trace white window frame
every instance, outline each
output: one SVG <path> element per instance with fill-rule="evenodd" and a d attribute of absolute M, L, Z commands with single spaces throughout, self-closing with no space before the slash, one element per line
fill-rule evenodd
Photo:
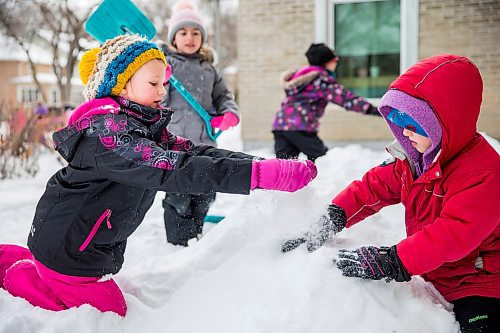
<path fill-rule="evenodd" d="M 51 87 L 49 91 L 50 97 L 50 104 L 57 107 L 61 106 L 62 104 L 60 91 L 58 87 Z M 56 98 L 54 101 L 54 94 Z"/>
<path fill-rule="evenodd" d="M 401 6 L 400 57 L 400 74 L 405 72 L 409 67 L 418 61 L 419 21 L 419 0 L 400 0 Z M 316 42 L 322 42 L 331 46 L 335 45 L 333 29 L 334 18 L 332 16 L 334 4 L 372 2 L 382 0 L 315 0 L 315 38 Z"/>
<path fill-rule="evenodd" d="M 17 99 L 18 103 L 29 104 L 35 104 L 40 101 L 41 94 L 40 93 L 36 94 L 37 98 L 37 100 L 33 101 L 23 101 L 23 92 L 26 91 L 35 91 L 35 93 L 38 89 L 35 87 L 37 86 L 27 85 L 21 85 L 17 87 Z"/>

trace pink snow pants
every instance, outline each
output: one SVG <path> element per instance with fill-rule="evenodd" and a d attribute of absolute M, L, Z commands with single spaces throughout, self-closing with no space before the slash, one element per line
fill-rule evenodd
<path fill-rule="evenodd" d="M 89 304 L 102 312 L 111 311 L 121 316 L 125 316 L 127 309 L 125 300 L 121 291 L 115 282 L 111 279 L 104 281 L 99 281 L 101 277 L 81 277 L 61 274 L 50 269 L 35 260 L 28 249 L 15 245 L 0 244 L 0 286 L 14 296 L 24 298 L 32 304 L 48 310 L 59 311 L 85 304 Z"/>

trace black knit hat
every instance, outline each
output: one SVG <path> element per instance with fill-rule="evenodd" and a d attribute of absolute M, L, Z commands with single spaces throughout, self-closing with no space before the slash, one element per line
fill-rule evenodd
<path fill-rule="evenodd" d="M 317 66 L 322 66 L 326 63 L 335 58 L 336 58 L 334 51 L 322 43 L 316 44 L 312 43 L 309 48 L 305 54 L 307 58 L 310 65 Z"/>

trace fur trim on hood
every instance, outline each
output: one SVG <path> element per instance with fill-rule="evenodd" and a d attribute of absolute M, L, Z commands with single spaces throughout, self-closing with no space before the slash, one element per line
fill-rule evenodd
<path fill-rule="evenodd" d="M 212 66 L 216 66 L 218 62 L 218 56 L 216 50 L 206 44 L 203 44 L 197 54 L 201 56 L 203 60 L 209 62 Z M 159 42 L 157 45 L 163 50 L 165 50 L 169 51 L 173 53 L 179 53 L 178 49 L 174 46 L 170 44 L 167 44 L 163 42 Z"/>
<path fill-rule="evenodd" d="M 205 44 L 201 47 L 201 48 L 199 52 L 202 55 L 204 59 L 205 60 L 214 66 L 216 66 L 218 62 L 218 55 L 214 48 L 211 47 Z"/>
<path fill-rule="evenodd" d="M 307 84 L 311 82 L 319 76 L 320 72 L 319 70 L 312 70 L 301 74 L 302 69 L 298 71 L 287 71 L 283 72 L 280 79 L 282 87 L 285 89 L 293 89 L 305 84 Z"/>

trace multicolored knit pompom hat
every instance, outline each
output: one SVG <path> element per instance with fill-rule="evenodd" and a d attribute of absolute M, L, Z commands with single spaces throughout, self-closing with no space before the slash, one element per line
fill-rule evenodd
<path fill-rule="evenodd" d="M 153 59 L 160 59 L 167 67 L 167 63 L 163 53 L 159 47 L 138 35 L 121 35 L 106 41 L 101 48 L 94 48 L 84 53 L 80 62 L 79 67 L 80 75 L 82 82 L 86 85 L 83 91 L 83 95 L 87 101 L 92 99 L 104 97 L 110 95 L 119 95 L 122 90 L 135 72 L 144 64 Z"/>

